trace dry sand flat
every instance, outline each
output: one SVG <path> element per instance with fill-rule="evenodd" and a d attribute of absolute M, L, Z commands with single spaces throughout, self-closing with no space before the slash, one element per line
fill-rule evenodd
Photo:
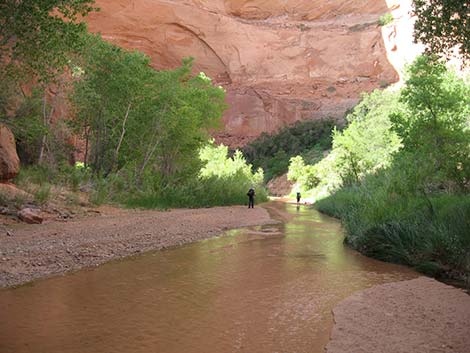
<path fill-rule="evenodd" d="M 219 207 L 200 209 L 178 209 L 165 212 L 157 211 L 143 211 L 114 209 L 110 208 L 100 216 L 78 219 L 64 223 L 56 222 L 39 225 L 22 225 L 13 230 L 13 236 L 0 233 L 0 287 L 18 285 L 42 277 L 56 275 L 86 267 L 95 266 L 111 260 L 147 251 L 155 250 L 200 240 L 219 235 L 226 229 L 274 223 L 266 210 L 260 207 L 249 209 L 243 206 Z"/>
<path fill-rule="evenodd" d="M 352 295 L 336 306 L 333 311 L 335 323 L 330 342 L 327 347 L 327 353 L 470 353 L 470 296 L 461 290 L 425 277 L 421 277 L 412 280 L 379 285 Z"/>

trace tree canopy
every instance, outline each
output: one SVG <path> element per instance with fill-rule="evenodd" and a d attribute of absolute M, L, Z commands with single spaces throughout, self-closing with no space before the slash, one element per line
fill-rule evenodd
<path fill-rule="evenodd" d="M 331 191 L 343 186 L 361 185 L 368 175 L 373 175 L 385 170 L 389 181 L 394 184 L 394 192 L 427 193 L 437 190 L 462 191 L 468 190 L 469 175 L 470 145 L 469 125 L 470 87 L 466 81 L 457 77 L 455 73 L 448 71 L 444 63 L 431 56 L 419 56 L 408 69 L 405 85 L 400 92 L 386 91 L 375 91 L 365 96 L 348 117 L 349 126 L 342 132 L 335 131 L 333 135 L 333 148 L 329 156 L 313 166 L 307 164 L 299 157 L 292 159 L 289 171 L 290 178 L 300 183 L 306 190 L 325 187 Z"/>
<path fill-rule="evenodd" d="M 77 61 L 73 71 L 77 74 L 72 100 L 76 115 L 75 121 L 76 131 L 84 136 L 87 144 L 85 163 L 90 165 L 97 173 L 109 174 L 124 168 L 132 172 L 140 181 L 147 169 L 166 180 L 193 174 L 196 168 L 198 149 L 210 138 L 206 129 L 217 127 L 225 105 L 224 101 L 225 93 L 221 88 L 213 86 L 211 80 L 203 74 L 192 75 L 192 59 L 185 59 L 182 66 L 174 70 L 157 71 L 150 67 L 150 58 L 139 52 L 122 49 L 104 41 L 98 36 L 88 35 L 86 39 L 86 49 Z"/>
<path fill-rule="evenodd" d="M 68 53 L 79 49 L 83 43 L 81 39 L 83 34 L 86 30 L 86 24 L 79 19 L 96 9 L 93 6 L 95 0 L 1 0 L 0 5 L 0 62 L 3 67 L 2 74 L 13 71 L 17 74 L 29 80 L 34 76 L 44 80 L 50 78 L 68 62 Z"/>
<path fill-rule="evenodd" d="M 451 54 L 454 47 L 459 45 L 459 51 L 465 61 L 470 59 L 470 0 L 413 0 L 414 12 L 417 16 L 417 20 L 415 24 L 415 40 L 426 45 L 429 52 L 447 57 Z"/>
<path fill-rule="evenodd" d="M 417 58 L 413 65 L 409 67 L 406 85 L 402 90 L 400 99 L 407 107 L 407 111 L 390 115 L 393 127 L 400 137 L 404 146 L 402 154 L 404 158 L 411 159 L 419 164 L 420 168 L 413 177 L 415 182 L 420 182 L 422 188 L 429 189 L 433 187 L 459 188 L 465 190 L 470 172 L 470 132 L 469 128 L 470 104 L 470 85 L 463 80 L 458 78 L 453 72 L 447 70 L 445 64 L 430 56 L 422 56 Z M 422 178 L 418 180 L 420 173 Z"/>

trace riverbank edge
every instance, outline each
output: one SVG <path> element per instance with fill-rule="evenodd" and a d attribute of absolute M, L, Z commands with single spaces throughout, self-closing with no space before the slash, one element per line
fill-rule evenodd
<path fill-rule="evenodd" d="M 431 278 L 422 276 L 415 279 L 377 285 L 361 291 L 356 292 L 340 302 L 332 310 L 334 323 L 329 342 L 325 349 L 326 353 L 345 353 L 350 352 L 352 347 L 359 352 L 371 352 L 390 353 L 401 352 L 416 353 L 438 351 L 449 353 L 457 353 L 464 352 L 470 345 L 470 330 L 467 325 L 470 317 L 470 297 L 461 289 L 437 281 Z"/>
<path fill-rule="evenodd" d="M 99 266 L 108 262 L 138 255 L 143 253 L 167 249 L 224 235 L 227 230 L 253 226 L 259 226 L 280 223 L 272 218 L 269 212 L 261 205 L 249 210 L 244 206 L 234 206 L 193 209 L 173 209 L 168 211 L 111 209 L 107 214 L 79 219 L 68 222 L 52 222 L 40 225 L 21 225 L 15 228 L 13 236 L 1 235 L 0 240 L 0 290 L 13 288 L 29 284 L 37 280 L 63 275 Z"/>
<path fill-rule="evenodd" d="M 392 263 L 398 264 L 412 269 L 418 272 L 424 276 L 430 277 L 435 279 L 440 282 L 465 290 L 470 295 L 470 274 L 464 274 L 455 272 L 450 270 L 448 271 L 441 272 L 436 275 L 432 275 L 429 273 L 425 273 L 418 268 L 402 263 L 390 261 L 385 261 L 382 259 L 378 259 L 376 260 Z M 355 247 L 348 239 L 349 234 L 344 230 L 344 242 L 347 246 L 356 251 L 367 257 L 372 257 L 359 247 Z M 320 209 L 313 203 L 310 205 L 319 212 L 330 217 L 334 218 L 338 220 L 343 224 L 343 220 L 339 217 L 333 214 Z"/>

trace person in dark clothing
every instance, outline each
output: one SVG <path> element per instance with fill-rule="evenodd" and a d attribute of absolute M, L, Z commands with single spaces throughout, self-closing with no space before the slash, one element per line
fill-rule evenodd
<path fill-rule="evenodd" d="M 298 191 L 296 195 L 297 203 L 298 205 L 300 202 L 301 197 L 301 193 L 299 192 Z"/>
<path fill-rule="evenodd" d="M 254 208 L 254 202 L 255 192 L 253 188 L 250 188 L 247 194 L 247 195 L 249 199 L 249 203 L 248 208 Z"/>

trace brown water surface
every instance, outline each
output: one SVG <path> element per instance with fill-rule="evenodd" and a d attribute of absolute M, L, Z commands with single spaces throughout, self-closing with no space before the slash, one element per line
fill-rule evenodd
<path fill-rule="evenodd" d="M 68 275 L 35 282 L 30 285 L 0 291 L 0 353 L 38 352 L 57 353 L 154 353 L 179 352 L 183 353 L 264 352 L 301 352 L 320 353 L 328 341 L 333 322 L 331 310 L 340 301 L 354 292 L 378 284 L 414 278 L 416 274 L 406 268 L 369 259 L 343 246 L 343 236 L 339 222 L 307 207 L 276 203 L 268 205 L 277 215 L 289 213 L 294 217 L 278 225 L 241 229 L 228 232 L 228 236 L 208 240 L 164 251 L 153 252 Z"/>

